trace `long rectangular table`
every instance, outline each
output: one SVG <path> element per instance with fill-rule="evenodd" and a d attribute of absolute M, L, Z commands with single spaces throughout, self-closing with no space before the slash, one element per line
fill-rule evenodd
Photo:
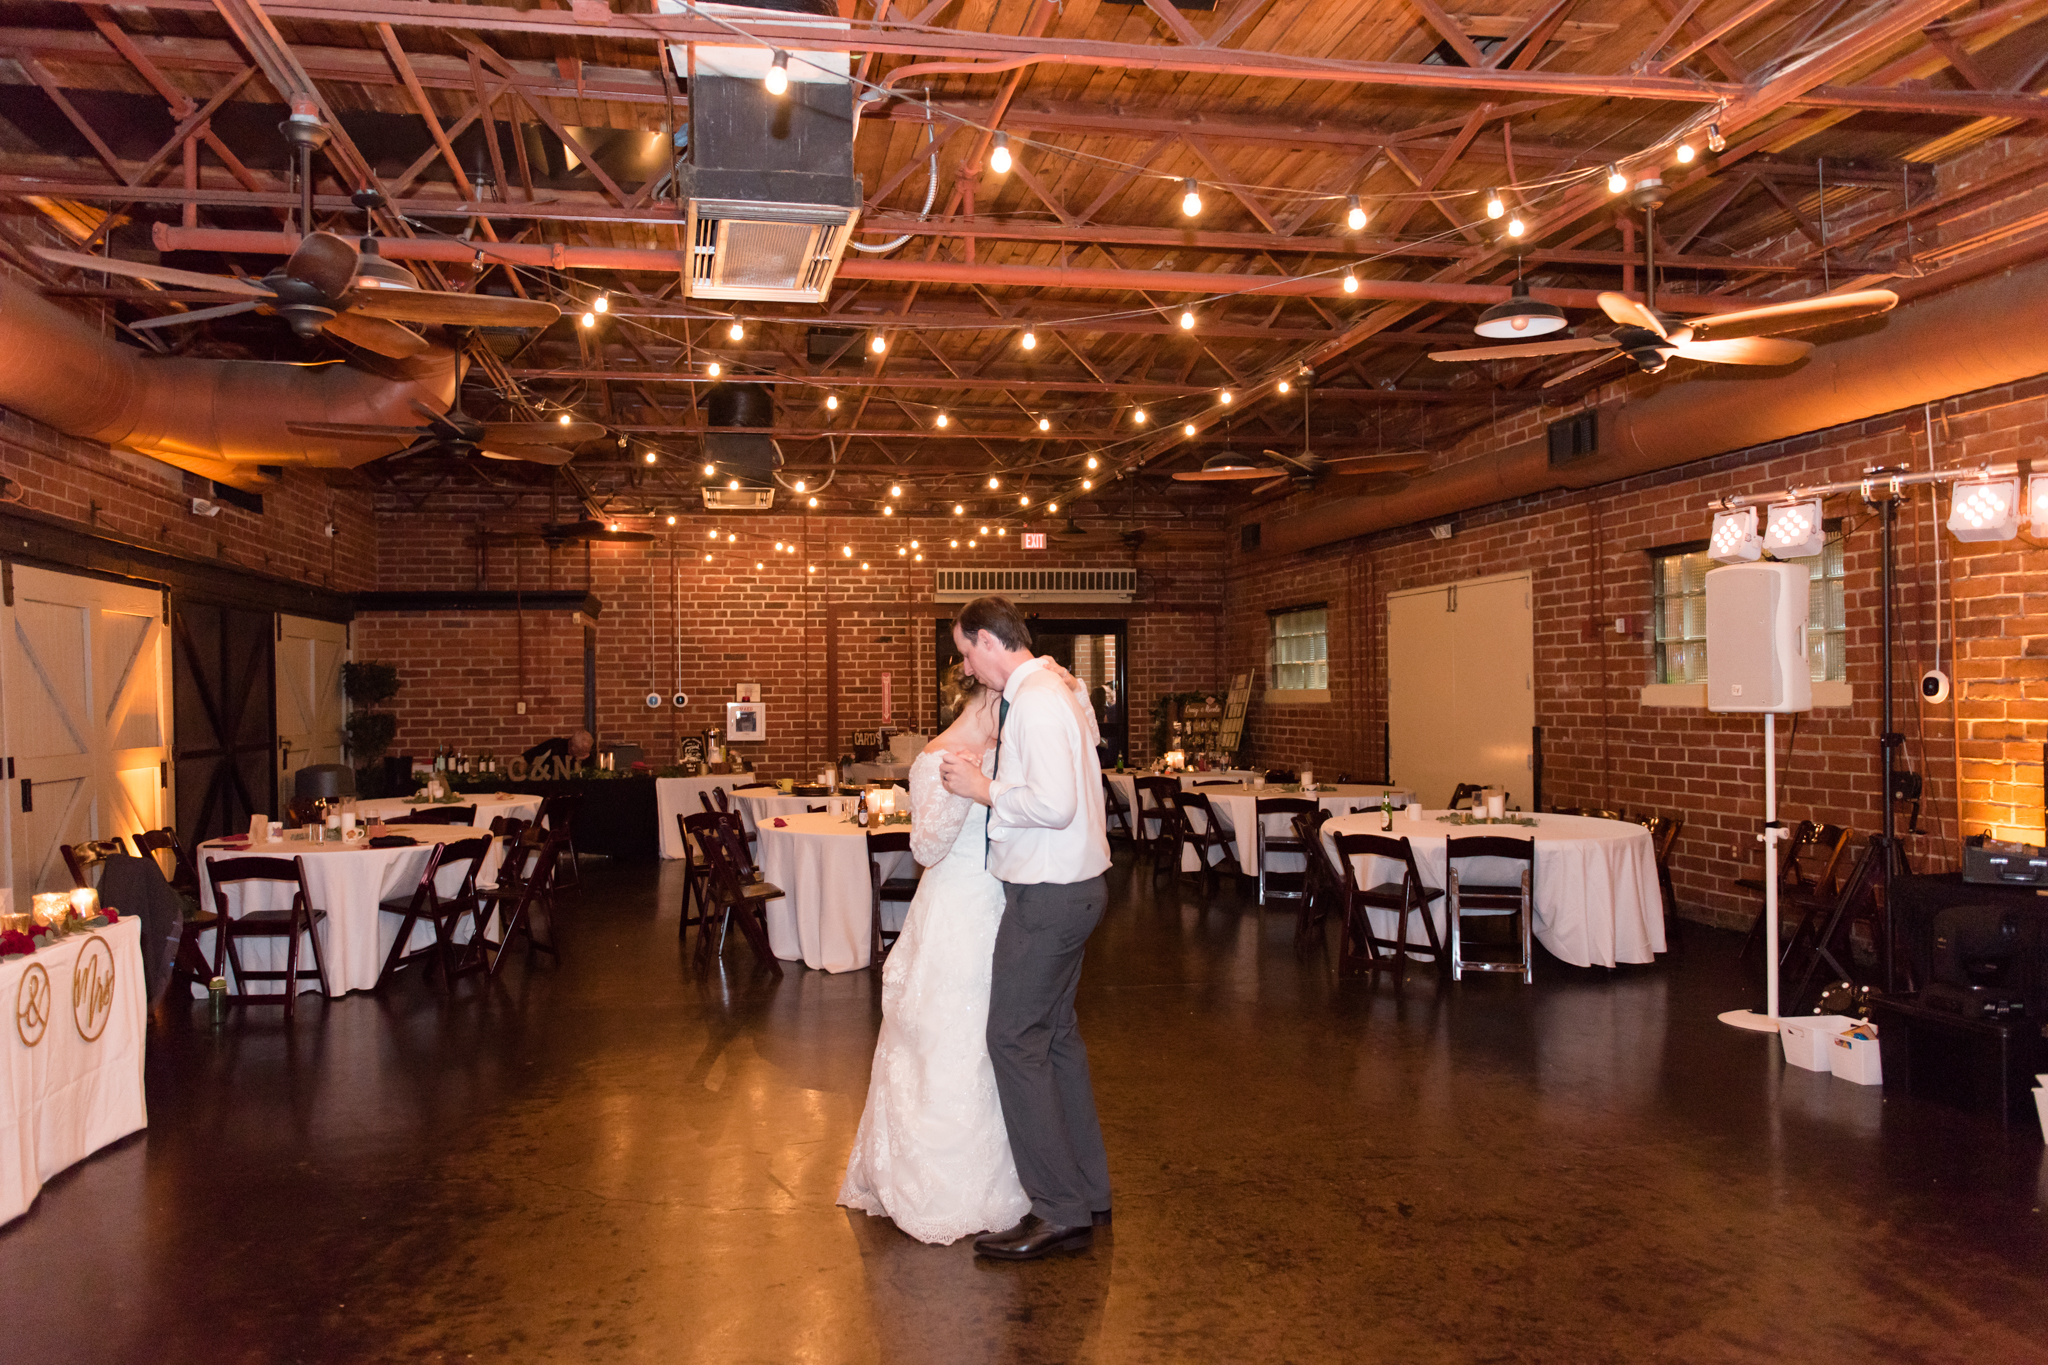
<path fill-rule="evenodd" d="M 142 1071 L 147 1012 L 139 917 L 123 917 L 117 924 L 64 938 L 37 952 L 0 963 L 0 999 L 13 1023 L 0 1032 L 0 1224 L 25 1213 L 46 1181 L 105 1146 L 147 1125 Z"/>

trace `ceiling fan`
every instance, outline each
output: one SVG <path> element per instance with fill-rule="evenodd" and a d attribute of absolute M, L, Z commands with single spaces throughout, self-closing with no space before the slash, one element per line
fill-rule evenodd
<path fill-rule="evenodd" d="M 310 338 L 324 333 L 393 359 L 407 359 L 427 349 L 429 342 L 418 332 L 398 324 L 516 327 L 546 327 L 560 316 L 560 308 L 545 301 L 421 289 L 409 269 L 378 254 L 374 237 L 364 236 L 359 247 L 333 232 L 316 231 L 304 236 L 288 260 L 259 280 L 181 270 L 38 246 L 31 248 L 37 256 L 52 263 L 178 287 L 239 296 L 240 301 L 151 318 L 131 325 L 140 330 L 190 324 L 252 311 L 284 316 L 298 336 Z"/>
<path fill-rule="evenodd" d="M 295 434 L 343 441 L 410 442 L 388 458 L 437 453 L 459 459 L 478 457 L 560 466 L 574 458 L 573 451 L 564 448 L 605 435 L 605 428 L 595 423 L 574 421 L 481 422 L 464 414 L 459 385 L 452 406 L 444 415 L 417 401 L 411 405 L 425 420 L 424 426 L 310 422 L 287 422 L 287 429 Z"/>
<path fill-rule="evenodd" d="M 1171 477 L 1179 481 L 1202 482 L 1286 478 L 1303 484 L 1312 483 L 1337 466 L 1364 466 L 1351 472 L 1371 474 L 1405 474 L 1428 466 L 1429 454 L 1418 451 L 1391 451 L 1324 458 L 1305 451 L 1294 456 L 1270 448 L 1262 450 L 1260 460 L 1231 451 L 1209 457 L 1200 469 L 1174 472 Z"/>
<path fill-rule="evenodd" d="M 653 533 L 621 529 L 616 523 L 593 519 L 584 519 L 576 522 L 548 524 L 542 527 L 540 533 L 542 540 L 550 547 L 572 542 L 652 543 L 657 538 Z"/>

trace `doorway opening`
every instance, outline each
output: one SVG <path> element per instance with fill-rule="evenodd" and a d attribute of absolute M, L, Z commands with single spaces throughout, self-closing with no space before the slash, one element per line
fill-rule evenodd
<path fill-rule="evenodd" d="M 1103 768 L 1112 768 L 1129 756 L 1128 667 L 1128 621 L 1117 619 L 1032 618 L 1028 618 L 1036 653 L 1054 658 L 1086 685 L 1101 737 L 1099 753 Z M 936 621 L 935 671 L 931 682 L 941 729 L 953 719 L 944 702 L 946 673 L 961 659 L 953 640 L 951 618 Z"/>

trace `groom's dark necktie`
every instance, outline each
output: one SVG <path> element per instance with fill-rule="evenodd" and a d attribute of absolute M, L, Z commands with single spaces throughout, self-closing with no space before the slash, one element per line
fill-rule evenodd
<path fill-rule="evenodd" d="M 1011 704 L 1008 698 L 1004 696 L 999 705 L 999 716 L 998 733 L 996 737 L 994 769 L 999 772 L 1000 754 L 1002 739 L 1002 730 L 1010 710 Z M 984 829 L 985 837 L 985 868 L 988 860 L 989 845 L 988 824 L 985 819 Z M 990 816 L 993 816 L 993 807 L 991 802 Z"/>

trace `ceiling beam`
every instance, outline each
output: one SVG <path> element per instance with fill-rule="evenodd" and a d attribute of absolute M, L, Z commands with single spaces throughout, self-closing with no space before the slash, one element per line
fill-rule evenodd
<path fill-rule="evenodd" d="M 1200 384 L 1142 380 L 1108 381 L 1083 374 L 1046 374 L 1018 368 L 1002 376 L 960 376 L 934 371 L 908 374 L 821 376 L 774 373 L 734 373 L 731 377 L 753 383 L 843 392 L 856 389 L 953 390 L 1023 393 L 1140 394 L 1159 397 L 1212 396 L 1231 384 Z M 616 383 L 710 383 L 701 373 L 611 368 L 513 368 L 508 373 L 523 381 L 602 381 Z M 1375 404 L 1392 402 L 1453 403 L 1489 401 L 1494 389 L 1386 389 L 1333 386 L 1315 389 L 1317 398 Z M 862 435 L 866 432 L 851 429 L 834 435 Z M 946 435 L 963 436 L 948 429 Z"/>

